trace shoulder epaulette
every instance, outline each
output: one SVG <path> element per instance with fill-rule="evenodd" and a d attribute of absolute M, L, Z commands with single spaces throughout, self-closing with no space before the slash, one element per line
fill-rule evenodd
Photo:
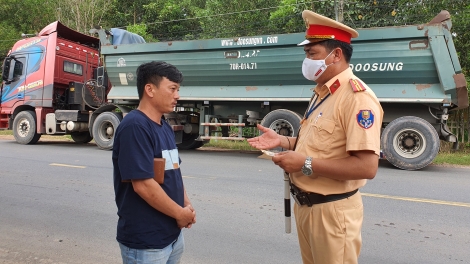
<path fill-rule="evenodd" d="M 350 81 L 349 81 L 354 92 L 358 92 L 365 91 L 366 89 L 366 88 L 362 82 L 361 80 L 357 79 L 350 79 Z"/>

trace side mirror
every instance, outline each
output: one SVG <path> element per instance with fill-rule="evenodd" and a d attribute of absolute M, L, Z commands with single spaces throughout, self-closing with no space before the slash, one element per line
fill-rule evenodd
<path fill-rule="evenodd" d="M 11 62 L 14 59 L 11 57 L 7 57 L 4 61 L 3 67 L 2 78 L 3 81 L 7 82 L 9 81 L 9 77 Z"/>

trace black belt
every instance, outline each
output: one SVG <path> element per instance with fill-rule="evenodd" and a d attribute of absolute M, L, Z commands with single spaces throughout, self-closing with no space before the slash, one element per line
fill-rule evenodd
<path fill-rule="evenodd" d="M 315 204 L 319 204 L 324 203 L 335 201 L 347 198 L 355 194 L 358 190 L 358 189 L 354 190 L 350 192 L 339 194 L 324 195 L 315 193 L 309 193 L 301 191 L 298 187 L 291 183 L 290 186 L 290 190 L 297 204 L 302 205 L 306 205 L 310 207 Z"/>

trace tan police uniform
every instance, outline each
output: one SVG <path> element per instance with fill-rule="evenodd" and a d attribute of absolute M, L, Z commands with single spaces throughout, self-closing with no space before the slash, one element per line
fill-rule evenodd
<path fill-rule="evenodd" d="M 353 74 L 352 70 L 349 68 L 333 78 L 324 85 L 315 87 L 315 96 L 313 101 L 317 105 L 322 102 L 302 123 L 295 151 L 305 154 L 315 159 L 341 159 L 350 156 L 351 151 L 371 150 L 378 156 L 380 152 L 380 136 L 383 111 L 377 98 L 371 89 Z M 363 215 L 362 195 L 358 192 L 350 197 L 336 201 L 317 204 L 311 206 L 295 204 L 294 209 L 303 263 L 329 264 L 342 263 L 357 263 L 361 245 L 361 231 Z M 347 193 L 358 189 L 366 184 L 366 180 L 335 180 L 314 172 L 311 176 L 305 176 L 302 172 L 290 173 L 291 182 L 301 190 L 308 193 L 315 193 L 325 195 Z M 309 11 L 304 11 L 303 16 L 308 20 L 310 28 L 320 24 L 328 26 L 337 22 Z M 307 30 L 307 40 L 315 34 L 314 30 Z M 340 24 L 340 30 L 347 26 Z M 320 37 L 326 37 L 323 31 Z"/>

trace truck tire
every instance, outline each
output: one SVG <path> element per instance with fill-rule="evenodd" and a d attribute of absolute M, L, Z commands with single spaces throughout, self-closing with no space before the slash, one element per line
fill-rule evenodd
<path fill-rule="evenodd" d="M 16 141 L 21 144 L 33 144 L 37 143 L 41 136 L 41 134 L 38 134 L 36 130 L 36 116 L 34 111 L 27 110 L 29 111 L 23 111 L 17 114 L 14 119 L 13 126 L 13 133 Z"/>
<path fill-rule="evenodd" d="M 269 128 L 273 130 L 280 135 L 292 137 L 296 137 L 299 131 L 300 126 L 300 122 L 302 118 L 300 115 L 292 111 L 285 109 L 280 109 L 269 112 L 262 120 L 261 123 L 262 126 Z M 280 147 L 270 149 L 273 151 L 278 152 L 284 150 Z"/>
<path fill-rule="evenodd" d="M 394 120 L 387 125 L 383 131 L 381 139 L 382 150 L 385 157 L 391 164 L 401 169 L 408 170 L 417 170 L 425 167 L 431 163 L 438 154 L 440 146 L 440 141 L 437 132 L 431 124 L 425 120 L 421 118 L 413 116 L 404 116 Z"/>
<path fill-rule="evenodd" d="M 182 142 L 179 144 L 177 144 L 178 149 L 183 150 L 197 149 L 198 148 L 204 145 L 204 141 L 196 141 L 196 140 L 199 136 L 198 134 L 192 133 L 185 133 L 183 130 Z M 200 114 L 196 112 L 186 111 L 181 111 L 177 113 L 179 114 L 177 115 L 182 115 L 191 116 L 197 119 L 197 120 L 201 120 L 199 118 Z"/>
<path fill-rule="evenodd" d="M 196 141 L 196 139 L 200 136 L 197 134 L 192 134 L 184 133 L 183 131 L 183 138 L 181 143 L 179 144 L 177 144 L 178 149 L 183 150 L 197 149 L 198 148 L 202 146 L 203 146 L 204 142 L 202 141 Z"/>
<path fill-rule="evenodd" d="M 302 118 L 300 115 L 292 111 L 285 109 L 280 109 L 269 112 L 262 120 L 261 123 L 262 126 L 272 129 L 281 135 L 293 137 L 297 136 L 300 126 L 300 122 Z"/>
<path fill-rule="evenodd" d="M 73 132 L 71 133 L 71 137 L 73 141 L 80 144 L 84 144 L 89 142 L 93 139 L 89 132 L 87 131 L 83 132 Z"/>
<path fill-rule="evenodd" d="M 101 149 L 106 150 L 111 150 L 113 147 L 114 139 L 114 135 L 116 130 L 122 119 L 122 115 L 112 112 L 104 112 L 99 115 L 94 122 L 92 130 L 93 134 L 93 137 L 95 141 L 97 146 Z"/>

